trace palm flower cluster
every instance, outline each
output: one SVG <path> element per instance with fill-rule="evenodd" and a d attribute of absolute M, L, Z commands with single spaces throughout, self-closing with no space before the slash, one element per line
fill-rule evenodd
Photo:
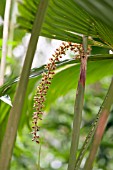
<path fill-rule="evenodd" d="M 44 103 L 46 98 L 46 95 L 52 80 L 55 73 L 54 71 L 56 68 L 56 62 L 59 62 L 62 57 L 62 55 L 65 55 L 68 49 L 76 53 L 78 52 L 78 55 L 76 56 L 81 56 L 82 53 L 83 55 L 83 48 L 81 44 L 77 44 L 69 42 L 64 42 L 59 46 L 61 47 L 57 48 L 55 52 L 52 56 L 53 57 L 49 59 L 49 63 L 45 66 L 46 72 L 45 71 L 42 75 L 42 79 L 37 88 L 36 93 L 34 97 L 34 104 L 33 109 L 34 107 L 33 120 L 33 127 L 32 125 L 33 132 L 32 130 L 33 137 L 32 141 L 36 141 L 34 142 L 39 143 L 39 135 L 37 133 L 39 130 L 39 126 L 37 124 L 38 120 L 42 120 L 43 111 L 44 107 Z"/>

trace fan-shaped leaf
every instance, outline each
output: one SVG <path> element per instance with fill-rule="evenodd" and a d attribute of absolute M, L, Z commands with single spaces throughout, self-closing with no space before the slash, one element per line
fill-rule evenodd
<path fill-rule="evenodd" d="M 113 37 L 113 32 L 110 26 L 113 19 L 111 19 L 113 14 L 111 15 L 112 6 L 112 2 L 110 5 L 111 0 L 105 1 L 92 1 L 90 2 L 89 0 L 85 1 L 72 0 L 68 1 L 62 0 L 63 1 L 50 0 L 49 6 L 47 12 L 41 33 L 41 35 L 50 38 L 55 39 L 59 39 L 61 40 L 74 42 L 78 43 L 82 43 L 81 36 L 81 34 L 87 35 L 89 36 L 96 37 L 102 40 L 103 43 L 106 44 L 111 48 L 113 47 L 113 42 L 111 38 L 112 35 Z M 31 31 L 34 18 L 36 10 L 36 6 L 39 2 L 39 0 L 35 1 L 35 0 L 31 1 L 33 2 L 27 3 L 27 0 L 25 0 L 22 2 L 24 3 L 19 5 L 20 16 L 18 17 L 18 21 L 21 27 L 27 30 L 27 31 Z M 95 45 L 99 46 L 99 43 L 95 43 Z M 105 13 L 106 10 L 109 13 Z M 92 41 L 88 41 L 91 43 L 92 45 Z M 105 10 L 104 12 L 103 9 Z"/>

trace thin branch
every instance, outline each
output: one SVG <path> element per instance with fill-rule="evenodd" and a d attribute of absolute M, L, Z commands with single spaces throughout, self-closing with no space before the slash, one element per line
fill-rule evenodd
<path fill-rule="evenodd" d="M 106 99 L 106 97 L 104 101 L 102 104 L 96 117 L 93 123 L 92 124 L 91 128 L 85 140 L 83 145 L 77 158 L 75 166 L 75 170 L 78 170 L 80 167 L 80 165 L 87 150 L 90 144 L 91 140 L 94 135 L 95 131 L 97 127 L 98 123 L 101 113 L 104 103 Z"/>
<path fill-rule="evenodd" d="M 13 106 L 10 112 L 5 135 L 2 143 L 0 159 L 0 169 L 3 170 L 8 170 L 12 154 L 15 141 L 17 132 L 18 126 L 22 112 L 22 108 L 24 103 L 25 96 L 28 83 L 29 76 L 32 63 L 34 56 L 35 51 L 36 49 L 37 43 L 41 30 L 44 19 L 45 14 L 49 1 L 50 0 L 41 0 L 39 6 L 39 7 L 37 10 L 36 17 L 34 23 L 30 40 L 28 48 L 26 55 L 24 64 L 21 75 L 19 83 L 17 89 L 14 99 Z"/>
<path fill-rule="evenodd" d="M 9 23 L 10 10 L 11 6 L 11 0 L 6 0 L 5 12 L 4 16 L 4 20 L 3 33 L 3 37 L 2 52 L 1 64 L 0 75 L 0 86 L 2 86 L 4 82 L 5 67 L 6 63 L 7 48 L 8 33 Z"/>
<path fill-rule="evenodd" d="M 9 41 L 13 42 L 14 34 L 14 29 L 16 21 L 17 8 L 16 10 L 17 6 L 17 4 L 16 0 L 12 0 L 12 6 L 11 17 L 9 27 L 9 37 L 8 35 L 9 39 L 8 37 Z M 12 57 L 12 52 L 13 46 L 11 43 L 8 47 L 7 51 L 7 55 L 10 57 Z"/>

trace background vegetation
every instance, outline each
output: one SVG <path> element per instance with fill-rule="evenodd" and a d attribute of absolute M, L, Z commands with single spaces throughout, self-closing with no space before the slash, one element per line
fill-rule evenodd
<path fill-rule="evenodd" d="M 44 66 L 33 68 L 30 72 L 28 87 L 27 84 L 24 85 L 27 90 L 21 113 L 16 140 L 11 161 L 11 170 L 19 169 L 20 170 L 32 170 L 39 169 L 39 160 L 40 162 L 40 169 L 52 170 L 57 169 L 63 170 L 67 169 L 71 140 L 74 106 L 75 97 L 78 79 L 79 77 L 80 61 L 75 61 L 73 53 L 69 52 L 68 54 L 68 59 L 57 64 L 58 69 L 57 70 L 47 95 L 47 99 L 45 105 L 45 110 L 43 120 L 40 124 L 41 145 L 37 145 L 31 141 L 32 137 L 31 133 L 33 106 L 33 98 L 42 73 L 44 69 Z M 112 29 L 113 27 L 112 0 L 105 1 L 97 0 L 99 1 L 94 0 L 93 2 L 88 1 L 79 1 L 75 0 L 67 1 L 60 1 L 50 0 L 42 27 L 39 33 L 42 36 L 47 38 L 45 40 L 49 45 L 51 49 L 52 39 L 75 42 L 76 43 L 82 43 L 82 35 L 88 36 L 88 42 L 91 46 L 92 50 L 88 60 L 86 84 L 85 97 L 82 122 L 80 134 L 79 152 L 81 148 L 93 121 L 94 121 L 100 107 L 108 90 L 113 72 L 112 66 L 113 64 L 113 55 L 108 53 L 112 53 L 113 43 L 112 37 L 113 33 Z M 29 1 L 25 0 L 21 1 L 12 1 L 11 4 L 9 23 L 9 33 L 5 71 L 5 81 L 0 90 L 0 148 L 3 141 L 4 136 L 9 114 L 11 109 L 10 102 L 14 101 L 14 97 L 17 87 L 17 83 L 21 74 L 20 73 L 23 67 L 24 53 L 21 58 L 15 58 L 13 51 L 20 44 L 25 33 L 31 33 L 35 16 L 37 12 L 37 6 L 39 6 L 39 0 L 35 0 Z M 94 170 L 112 170 L 113 162 L 113 149 L 112 139 L 113 135 L 112 133 L 113 123 L 112 108 L 111 110 L 106 128 L 94 165 Z M 5 5 L 6 1 L 4 0 L 0 0 L 0 16 L 4 18 Z M 2 56 L 2 44 L 3 40 L 2 36 L 3 24 L 0 27 L 0 59 Z M 88 150 L 85 157 L 82 162 L 81 168 L 82 168 L 89 152 Z M 44 58 L 46 56 L 41 52 L 37 54 Z M 39 61 L 39 59 L 37 56 L 37 66 Z M 47 57 L 51 57 L 48 52 Z M 12 99 L 11 100 L 7 98 L 8 96 Z"/>

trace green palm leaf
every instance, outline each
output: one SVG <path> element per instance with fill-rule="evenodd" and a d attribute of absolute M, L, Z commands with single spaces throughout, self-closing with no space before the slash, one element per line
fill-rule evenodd
<path fill-rule="evenodd" d="M 57 65 L 59 71 L 55 75 L 47 95 L 46 106 L 47 110 L 50 106 L 58 97 L 63 96 L 71 90 L 76 88 L 79 75 L 79 67 L 80 65 L 79 60 L 70 59 L 72 60 L 67 60 L 62 62 Z M 112 54 L 109 54 L 105 55 L 97 55 L 89 56 L 88 62 L 87 79 L 86 83 L 89 84 L 93 83 L 97 81 L 106 76 L 113 74 L 113 68 L 112 70 L 113 60 L 113 56 Z M 26 97 L 24 105 L 23 112 L 20 123 L 19 130 L 21 133 L 22 128 L 25 124 L 26 121 L 29 128 L 29 121 L 32 115 L 33 97 L 35 93 L 36 87 L 40 78 L 41 73 L 45 70 L 43 65 L 42 67 L 33 69 L 31 72 L 30 77 L 29 83 L 28 85 Z M 15 94 L 16 86 L 16 85 L 20 78 L 16 78 L 5 84 L 1 87 L 0 92 L 0 96 L 7 94 L 8 95 L 13 99 L 13 95 Z M 4 102 L 1 102 L 1 112 L 4 111 L 4 114 L 1 115 L 0 120 L 0 124 L 1 126 L 4 121 L 7 121 L 6 117 L 8 116 L 8 109 L 9 111 L 10 107 L 6 107 L 6 105 Z M 72 78 L 75 77 L 74 79 Z"/>
<path fill-rule="evenodd" d="M 113 1 L 111 0 L 106 0 L 108 1 L 104 0 L 103 1 L 99 0 L 92 0 L 94 1 L 87 0 L 83 1 L 85 0 L 74 0 L 76 4 L 77 4 L 81 7 L 86 11 L 93 17 L 100 20 L 100 21 L 106 25 L 107 25 L 113 29 Z"/>
<path fill-rule="evenodd" d="M 68 1 L 62 0 L 63 1 L 58 0 L 58 1 L 54 0 L 50 0 L 49 6 L 47 12 L 41 33 L 41 35 L 50 38 L 54 39 L 58 39 L 66 41 L 76 42 L 77 43 L 81 43 L 82 41 L 82 37 L 81 39 L 82 34 L 86 35 L 91 36 L 94 38 L 99 38 L 102 43 L 108 45 L 110 49 L 111 48 L 113 47 L 113 39 L 112 41 L 111 37 L 113 34 L 113 32 L 111 28 L 107 23 L 111 23 L 112 19 L 110 18 L 113 18 L 111 15 L 112 3 L 110 5 L 110 0 L 108 0 L 105 4 L 105 1 L 98 1 L 98 4 L 96 0 L 91 2 L 87 1 L 82 1 L 72 0 Z M 39 0 L 32 0 L 34 1 L 28 3 L 28 0 L 23 0 L 23 4 L 19 4 L 19 9 L 20 15 L 18 18 L 18 22 L 21 28 L 28 30 L 26 31 L 31 31 L 34 18 L 36 10 L 36 7 L 39 2 Z M 111 11 L 108 13 L 104 13 L 103 9 L 106 8 L 106 11 Z M 99 43 L 95 43 L 95 45 L 99 46 L 100 44 Z M 93 44 L 92 41 L 89 41 L 90 44 Z M 105 15 L 102 16 L 100 15 L 101 13 Z M 99 5 L 101 6 L 97 7 L 97 4 Z M 110 20 L 107 20 L 109 16 Z M 92 7 L 91 9 L 90 11 L 90 7 Z M 102 8 L 99 7 L 102 6 Z"/>

